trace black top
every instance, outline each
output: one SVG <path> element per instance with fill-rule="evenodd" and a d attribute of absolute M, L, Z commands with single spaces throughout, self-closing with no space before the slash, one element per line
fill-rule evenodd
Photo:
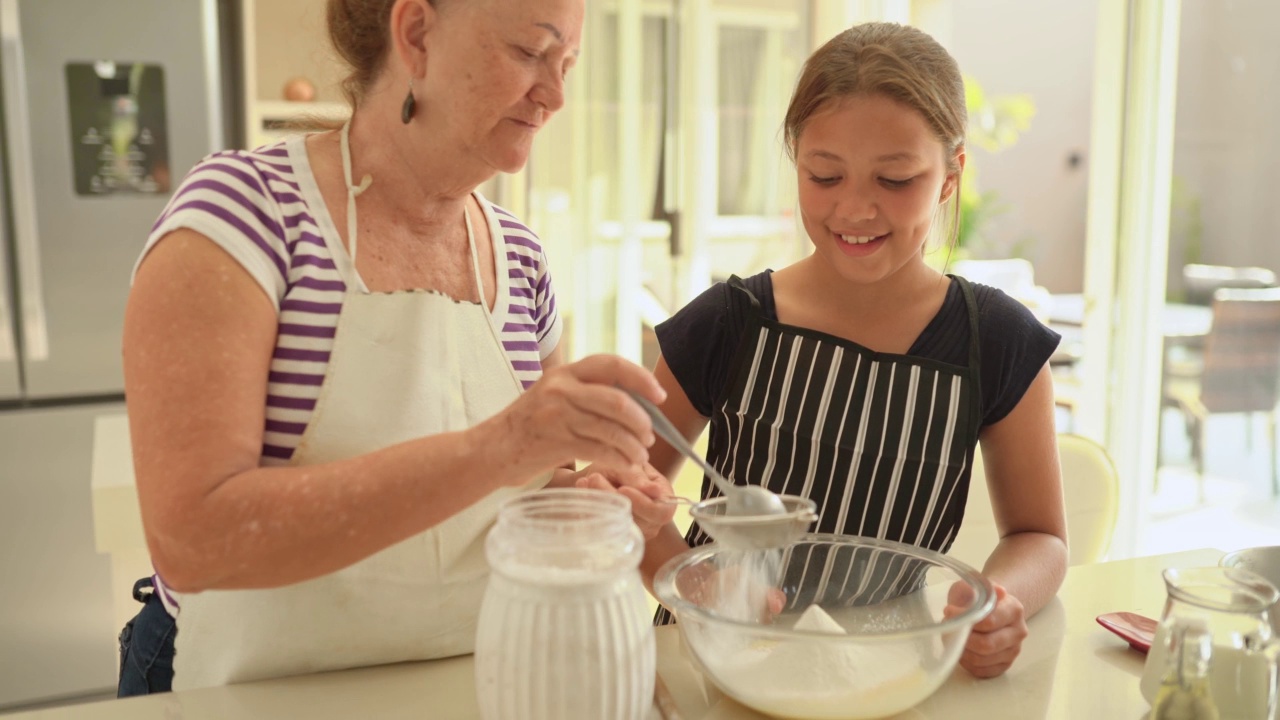
<path fill-rule="evenodd" d="M 731 360 L 743 336 L 750 310 L 750 301 L 741 291 L 734 291 L 725 283 L 717 283 L 656 329 L 662 355 L 695 409 L 708 418 L 720 405 L 728 383 Z M 994 287 L 973 283 L 973 289 L 979 313 L 983 426 L 993 424 L 1009 415 L 1058 345 L 1060 336 L 1038 321 L 1025 306 Z M 941 308 L 913 344 L 906 355 L 968 367 L 970 329 L 964 297 L 958 282 L 951 283 Z M 777 320 L 770 270 L 744 279 L 745 287 L 759 300 L 765 318 Z"/>

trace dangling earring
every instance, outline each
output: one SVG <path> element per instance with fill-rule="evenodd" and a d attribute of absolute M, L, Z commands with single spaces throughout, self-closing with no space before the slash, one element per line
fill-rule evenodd
<path fill-rule="evenodd" d="M 402 105 L 401 114 L 402 123 L 409 124 L 415 114 L 416 108 L 416 102 L 413 91 L 412 80 L 410 78 L 408 91 L 407 95 Z"/>

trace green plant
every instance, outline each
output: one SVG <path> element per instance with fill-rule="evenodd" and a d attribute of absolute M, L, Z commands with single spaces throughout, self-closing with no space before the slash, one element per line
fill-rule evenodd
<path fill-rule="evenodd" d="M 988 152 L 999 152 L 1016 143 L 1019 135 L 1027 130 L 1036 111 L 1034 102 L 1028 94 L 988 95 L 980 83 L 972 77 L 965 76 L 965 96 L 969 120 L 969 127 L 966 142 L 968 148 L 980 148 Z M 959 216 L 955 248 L 963 254 L 970 254 L 979 249 L 983 229 L 990 219 L 1008 210 L 1008 205 L 1000 201 L 998 193 L 992 190 L 979 190 L 974 154 L 969 152 L 961 184 Z"/>

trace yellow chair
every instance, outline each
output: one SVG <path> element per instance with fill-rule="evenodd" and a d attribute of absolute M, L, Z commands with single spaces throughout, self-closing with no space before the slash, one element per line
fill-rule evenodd
<path fill-rule="evenodd" d="M 1064 492 L 1064 502 L 1068 521 L 1069 565 L 1082 565 L 1102 560 L 1108 551 L 1118 515 L 1118 475 L 1113 461 L 1101 445 L 1085 437 L 1072 434 L 1058 434 L 1058 445 Z M 1000 539 L 986 486 L 984 466 L 979 452 L 973 472 L 965 515 L 961 528 L 948 554 L 980 569 Z"/>

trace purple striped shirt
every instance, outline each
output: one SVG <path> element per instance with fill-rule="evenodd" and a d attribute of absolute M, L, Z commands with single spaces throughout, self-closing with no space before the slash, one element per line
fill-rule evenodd
<path fill-rule="evenodd" d="M 190 228 L 207 236 L 232 256 L 256 279 L 278 307 L 278 336 L 269 371 L 262 458 L 263 466 L 288 463 L 313 413 L 326 374 L 346 289 L 334 262 L 335 253 L 342 252 L 340 239 L 329 234 L 330 225 L 321 221 L 323 204 L 309 166 L 303 138 L 294 138 L 252 151 L 231 151 L 214 154 L 197 165 L 183 181 L 153 229 L 146 249 L 177 228 Z M 495 243 L 500 288 L 506 288 L 494 311 L 501 327 L 502 345 L 519 380 L 526 389 L 541 376 L 541 362 L 559 342 L 561 327 L 540 239 L 508 211 L 481 200 Z"/>

